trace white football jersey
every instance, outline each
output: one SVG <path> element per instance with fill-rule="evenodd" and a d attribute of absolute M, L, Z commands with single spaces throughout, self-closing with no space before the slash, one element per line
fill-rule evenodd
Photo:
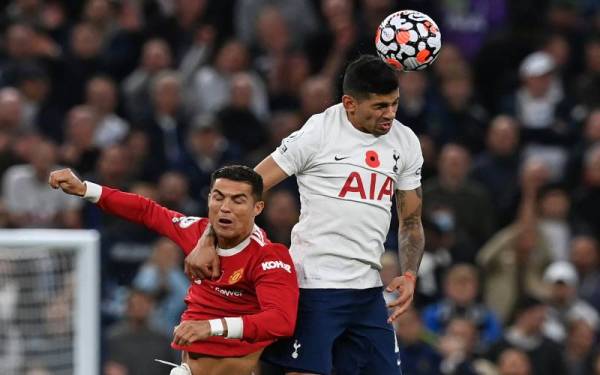
<path fill-rule="evenodd" d="M 377 136 L 359 131 L 350 122 L 342 104 L 337 104 L 318 114 L 311 117 L 301 129 L 289 135 L 271 155 L 277 164 L 289 175 L 297 175 L 301 204 L 301 213 L 299 221 L 292 230 L 290 250 L 298 273 L 300 288 L 338 288 L 363 289 L 382 285 L 379 273 L 381 256 L 384 251 L 384 243 L 390 226 L 392 201 L 394 190 L 413 190 L 420 186 L 421 170 L 423 159 L 418 139 L 411 129 L 394 120 L 392 128 L 386 135 Z"/>

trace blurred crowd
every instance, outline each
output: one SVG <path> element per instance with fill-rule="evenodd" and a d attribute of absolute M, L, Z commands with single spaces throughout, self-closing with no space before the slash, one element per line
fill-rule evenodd
<path fill-rule="evenodd" d="M 168 348 L 173 326 L 178 322 L 188 282 L 182 272 L 182 253 L 174 244 L 132 224 L 102 214 L 95 206 L 47 188 L 48 172 L 61 166 L 72 167 L 82 178 L 146 196 L 169 208 L 193 216 L 205 216 L 210 172 L 230 162 L 254 166 L 311 116 L 340 101 L 341 74 L 349 60 L 374 50 L 373 35 L 380 21 L 397 9 L 417 9 L 434 17 L 442 32 L 443 48 L 436 62 L 426 71 L 399 74 L 400 98 L 397 118 L 420 136 L 425 162 L 422 170 L 426 243 L 413 310 L 402 316 L 396 328 L 406 374 L 600 375 L 598 343 L 600 293 L 600 2 L 594 0 L 15 0 L 1 2 L 0 33 L 0 226 L 6 228 L 92 228 L 101 231 L 103 370 L 104 375 L 153 374 L 163 372 L 151 362 L 154 357 L 177 360 Z M 290 230 L 297 221 L 300 209 L 294 178 L 266 196 L 266 210 L 258 220 L 272 240 L 290 245 Z M 384 282 L 398 274 L 396 219 L 392 221 L 382 272 Z M 46 374 L 41 366 L 28 373 Z"/>

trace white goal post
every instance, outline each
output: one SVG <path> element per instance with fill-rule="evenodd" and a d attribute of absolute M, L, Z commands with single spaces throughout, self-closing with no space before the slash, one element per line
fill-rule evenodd
<path fill-rule="evenodd" d="M 0 331 L 6 332 L 0 336 L 6 347 L 0 357 L 0 373 L 7 375 L 14 374 L 25 374 L 37 366 L 53 374 L 98 375 L 100 350 L 99 325 L 100 262 L 99 255 L 99 233 L 93 230 L 8 229 L 0 231 L 0 305 Z"/>

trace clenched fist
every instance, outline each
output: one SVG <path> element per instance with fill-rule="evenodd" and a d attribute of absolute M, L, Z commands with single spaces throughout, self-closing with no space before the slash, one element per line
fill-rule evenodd
<path fill-rule="evenodd" d="M 73 173 L 71 169 L 67 168 L 51 172 L 49 176 L 49 184 L 52 188 L 56 189 L 61 188 L 64 192 L 68 194 L 80 196 L 84 196 L 86 189 L 86 185 Z"/>

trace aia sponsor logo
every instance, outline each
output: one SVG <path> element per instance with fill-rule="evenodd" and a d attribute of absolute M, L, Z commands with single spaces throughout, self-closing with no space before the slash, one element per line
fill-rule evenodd
<path fill-rule="evenodd" d="M 291 266 L 288 264 L 281 261 L 266 261 L 261 264 L 262 268 L 264 271 L 274 269 L 284 269 L 286 272 L 291 273 Z"/>
<path fill-rule="evenodd" d="M 390 177 L 378 175 L 377 173 L 370 173 L 365 180 L 358 172 L 351 172 L 344 184 L 337 197 L 344 198 L 350 194 L 357 195 L 364 200 L 375 200 L 380 201 L 383 199 L 389 199 L 391 200 L 393 192 L 393 181 Z"/>

